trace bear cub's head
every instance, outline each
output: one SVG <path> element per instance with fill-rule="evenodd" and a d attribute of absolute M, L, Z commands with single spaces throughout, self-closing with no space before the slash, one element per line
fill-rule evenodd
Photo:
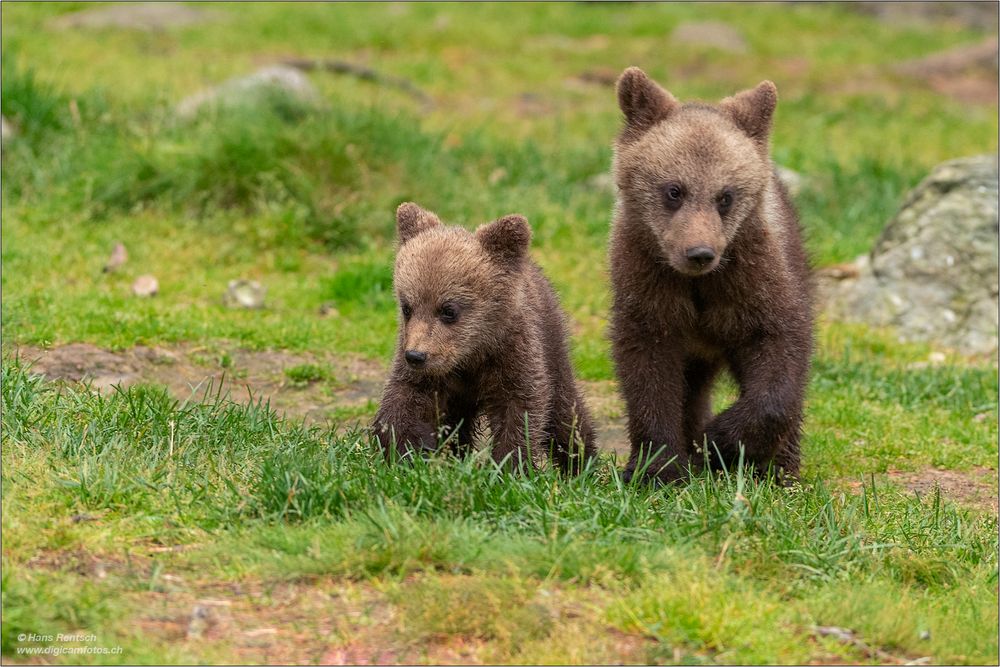
<path fill-rule="evenodd" d="M 441 377 L 470 367 L 501 350 L 510 315 L 522 293 L 524 264 L 527 260 L 531 234 L 526 218 L 518 215 L 507 216 L 482 226 L 474 233 L 458 226 L 445 226 L 436 215 L 412 203 L 403 203 L 397 210 L 398 251 L 394 271 L 394 288 L 400 310 L 399 351 L 409 372 L 417 376 Z"/>
<path fill-rule="evenodd" d="M 772 170 L 768 147 L 772 116 L 777 100 L 776 87 L 766 80 L 755 88 L 722 100 L 717 106 L 697 103 L 681 104 L 640 69 L 628 68 L 617 83 L 618 100 L 626 122 L 616 142 L 614 170 L 626 216 L 640 219 L 652 232 L 668 265 L 687 276 L 700 276 L 717 269 L 724 260 L 726 247 L 732 242 L 744 221 L 757 210 L 767 188 Z"/>

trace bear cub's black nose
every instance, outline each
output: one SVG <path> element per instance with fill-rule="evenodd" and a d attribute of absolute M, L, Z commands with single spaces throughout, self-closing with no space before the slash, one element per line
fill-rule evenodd
<path fill-rule="evenodd" d="M 703 246 L 692 247 L 686 250 L 686 258 L 691 261 L 703 265 L 707 264 L 716 258 L 715 252 L 710 248 Z"/>
<path fill-rule="evenodd" d="M 407 350 L 404 355 L 406 360 L 410 365 L 419 366 L 425 363 L 427 358 L 427 353 L 414 350 Z"/>

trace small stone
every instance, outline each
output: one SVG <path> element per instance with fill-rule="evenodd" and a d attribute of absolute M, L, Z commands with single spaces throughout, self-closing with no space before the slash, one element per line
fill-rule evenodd
<path fill-rule="evenodd" d="M 231 308 L 259 309 L 263 308 L 266 290 L 261 284 L 256 281 L 248 280 L 231 280 L 228 285 L 228 289 L 223 297 L 224 304 Z"/>
<path fill-rule="evenodd" d="M 10 139 L 16 136 L 16 132 L 13 125 L 4 117 L 0 114 L 0 142 L 5 143 Z"/>
<path fill-rule="evenodd" d="M 116 243 L 108 260 L 103 269 L 106 274 L 114 271 L 125 263 L 128 259 L 128 253 L 123 243 Z"/>
<path fill-rule="evenodd" d="M 132 291 L 136 296 L 145 297 L 150 297 L 157 294 L 159 287 L 157 279 L 151 275 L 148 274 L 137 277 L 132 286 Z"/>
<path fill-rule="evenodd" d="M 201 639 L 207 631 L 225 626 L 230 618 L 229 609 L 231 602 L 224 600 L 214 600 L 204 599 L 195 604 L 190 616 L 186 637 L 189 640 Z"/>
<path fill-rule="evenodd" d="M 609 172 L 603 172 L 590 177 L 586 182 L 587 186 L 592 189 L 608 193 L 616 193 L 617 187 L 613 175 Z"/>
<path fill-rule="evenodd" d="M 501 167 L 500 167 L 493 170 L 489 175 L 487 179 L 488 184 L 492 186 L 496 185 L 505 179 L 507 175 L 507 170 Z"/>
<path fill-rule="evenodd" d="M 202 605 L 195 605 L 190 616 L 186 637 L 189 640 L 200 639 L 210 624 L 212 613 L 210 609 Z"/>
<path fill-rule="evenodd" d="M 791 169 L 776 164 L 776 171 L 779 179 L 792 197 L 797 197 L 802 191 L 804 184 L 804 179 L 802 175 Z"/>

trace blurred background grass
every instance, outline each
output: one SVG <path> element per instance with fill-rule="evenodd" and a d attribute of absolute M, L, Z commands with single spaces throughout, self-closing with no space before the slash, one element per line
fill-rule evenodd
<path fill-rule="evenodd" d="M 299 4 L 294 9 L 270 3 L 199 5 L 207 20 L 184 27 L 157 30 L 59 29 L 58 16 L 80 9 L 73 3 L 3 5 L 3 113 L 21 132 L 4 147 L 3 205 L 4 329 L 6 337 L 33 344 L 83 340 L 120 347 L 146 342 L 226 338 L 251 347 L 326 347 L 384 357 L 391 351 L 394 314 L 389 287 L 394 207 L 411 199 L 439 212 L 446 221 L 472 226 L 512 211 L 527 215 L 535 231 L 536 256 L 548 271 L 577 323 L 576 359 L 586 377 L 610 377 L 602 331 L 607 305 L 605 247 L 613 195 L 604 179 L 619 118 L 611 84 L 626 65 L 640 65 L 680 97 L 714 100 L 771 77 L 781 93 L 772 148 L 776 161 L 805 177 L 798 204 L 816 265 L 848 261 L 867 250 L 908 189 L 942 159 L 997 150 L 997 103 L 969 104 L 897 73 L 897 63 L 982 38 L 984 31 L 949 23 L 886 23 L 836 4 L 557 4 Z M 318 107 L 270 95 L 184 120 L 172 110 L 179 100 L 203 88 L 289 57 L 341 59 L 408 80 L 431 97 L 430 106 L 393 87 L 320 72 L 308 75 L 322 96 Z M 160 278 L 161 296 L 139 303 L 127 292 L 131 275 L 103 277 L 97 273 L 115 240 L 128 246 L 135 266 Z M 263 314 L 225 311 L 216 298 L 232 277 L 252 277 L 267 284 L 271 308 Z M 723 21 L 743 36 L 735 51 L 680 43 L 670 35 L 689 21 Z M 334 301 L 341 318 L 319 322 L 316 310 Z"/>

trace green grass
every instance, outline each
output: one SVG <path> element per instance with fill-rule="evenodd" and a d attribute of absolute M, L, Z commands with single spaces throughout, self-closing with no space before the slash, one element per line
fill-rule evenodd
<path fill-rule="evenodd" d="M 321 365 L 315 364 L 300 364 L 285 369 L 285 374 L 292 383 L 298 385 L 304 385 L 325 380 L 330 379 L 330 373 L 328 369 Z"/>
<path fill-rule="evenodd" d="M 868 250 L 907 192 L 941 160 L 997 151 L 997 107 L 954 100 L 893 72 L 894 63 L 983 39 L 982 31 L 916 23 L 887 25 L 835 4 L 522 4 L 299 4 L 197 5 L 217 21 L 168 30 L 56 30 L 49 20 L 82 7 L 74 3 L 2 3 L 2 113 L 19 131 L 2 149 L 2 371 L 3 659 L 20 661 L 18 635 L 89 630 L 122 654 L 49 657 L 54 662 L 400 662 L 615 663 L 886 662 L 814 631 L 814 626 L 838 625 L 897 658 L 971 664 L 997 661 L 997 525 L 995 515 L 938 494 L 909 494 L 886 473 L 940 468 L 961 476 L 997 466 L 997 366 L 952 355 L 931 364 L 933 345 L 900 345 L 893 332 L 822 321 L 807 403 L 803 484 L 788 491 L 733 471 L 662 491 L 622 484 L 609 455 L 576 480 L 546 470 L 511 478 L 482 458 L 387 467 L 353 423 L 366 421 L 377 407 L 371 399 L 337 405 L 328 414 L 341 431 L 283 419 L 266 404 L 232 404 L 212 388 L 180 403 L 162 387 L 142 385 L 104 395 L 39 380 L 15 359 L 14 346 L 86 342 L 109 348 L 198 346 L 191 358 L 234 372 L 234 348 L 324 353 L 387 363 L 395 343 L 396 311 L 392 291 L 395 206 L 411 199 L 468 228 L 510 212 L 526 214 L 533 228 L 533 255 L 549 276 L 571 318 L 573 359 L 580 378 L 608 383 L 614 377 L 606 334 L 609 294 L 605 253 L 614 195 L 592 181 L 608 171 L 619 117 L 612 88 L 578 80 L 586 71 L 640 65 L 682 99 L 717 99 L 769 77 L 780 91 L 771 150 L 776 161 L 805 177 L 797 203 L 815 265 L 847 262 Z M 171 110 L 185 95 L 287 56 L 344 58 L 411 81 L 434 100 L 426 107 L 395 88 L 323 73 L 308 74 L 320 93 L 317 105 L 266 96 L 180 121 Z M 749 45 L 745 55 L 675 44 L 672 29 L 689 20 L 721 20 L 739 29 Z M 299 392 L 332 391 L 345 379 L 324 359 L 308 355 L 276 378 Z M 206 598 L 230 601 L 230 626 L 186 640 L 192 608 Z M 230 279 L 256 279 L 268 289 L 265 309 L 228 309 L 221 300 Z M 129 286 L 143 272 L 160 280 L 156 298 L 136 299 Z M 127 246 L 130 261 L 112 274 L 101 269 L 118 241 Z M 734 386 L 724 383 L 715 396 L 719 407 L 735 397 Z"/>
<path fill-rule="evenodd" d="M 240 405 L 218 398 L 180 405 L 158 389 L 139 386 L 106 396 L 44 383 L 16 362 L 4 363 L 4 506 L 5 518 L 5 609 L 14 611 L 13 631 L 44 633 L 47 628 L 102 627 L 124 646 L 138 637 L 115 622 L 119 597 L 158 587 L 154 573 L 164 569 L 193 578 L 211 569 L 213 582 L 329 578 L 386 581 L 387 599 L 407 621 L 401 632 L 414 643 L 439 634 L 478 638 L 504 659 L 514 659 L 524 642 L 559 634 L 559 624 L 535 595 L 540 586 L 615 596 L 602 622 L 712 661 L 799 661 L 811 655 L 805 638 L 813 625 L 842 625 L 856 629 L 878 646 L 907 655 L 929 653 L 942 662 L 988 660 L 997 645 L 986 641 L 996 626 L 996 518 L 958 509 L 936 494 L 922 500 L 877 482 L 846 494 L 817 479 L 791 489 L 754 481 L 738 470 L 663 491 L 623 484 L 608 458 L 573 480 L 548 470 L 511 478 L 483 457 L 460 461 L 436 457 L 404 468 L 386 465 L 361 433 L 339 436 L 283 420 L 261 405 Z M 150 542 L 196 546 L 157 558 L 147 572 L 123 566 L 102 580 L 85 576 L 78 561 L 54 562 L 43 581 L 30 574 L 29 554 L 82 554 L 118 560 Z M 57 615 L 52 612 L 76 581 L 86 584 Z M 928 628 L 937 640 L 928 644 L 918 635 Z M 97 520 L 74 523 L 69 517 L 82 514 Z M 410 578 L 439 571 L 448 578 Z M 7 634 L 5 652 L 19 644 Z"/>

